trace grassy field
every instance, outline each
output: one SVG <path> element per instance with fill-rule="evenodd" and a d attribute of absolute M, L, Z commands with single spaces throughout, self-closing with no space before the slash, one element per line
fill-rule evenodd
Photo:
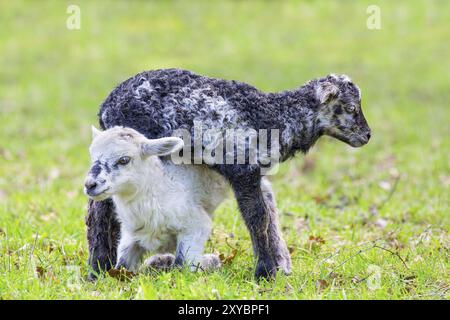
<path fill-rule="evenodd" d="M 446 299 L 450 298 L 449 241 L 450 147 L 450 1 L 267 2 L 263 1 L 180 2 L 32 1 L 0 1 L 0 299 L 310 299 Z M 95 283 L 87 282 L 87 250 L 84 221 L 87 203 L 81 187 L 89 164 L 87 148 L 90 142 L 90 125 L 97 123 L 98 106 L 116 84 L 140 70 L 179 66 L 209 76 L 246 81 L 265 91 L 276 91 L 296 87 L 310 79 L 333 72 L 349 74 L 363 91 L 363 108 L 374 135 L 371 142 L 362 149 L 353 149 L 335 140 L 324 137 L 306 157 L 300 156 L 282 165 L 278 173 L 271 177 L 276 193 L 284 236 L 292 253 L 293 273 L 289 276 L 280 275 L 274 282 L 254 282 L 253 277 L 254 264 L 249 236 L 233 200 L 226 201 L 216 212 L 213 235 L 208 243 L 208 251 L 220 253 L 228 262 L 220 271 L 208 274 L 193 274 L 183 271 L 138 276 L 122 282 L 108 276 Z M 81 10 L 81 30 L 68 30 L 66 7 L 70 3 L 78 4 Z M 381 30 L 369 30 L 366 26 L 368 4 L 377 4 L 381 10 Z"/>

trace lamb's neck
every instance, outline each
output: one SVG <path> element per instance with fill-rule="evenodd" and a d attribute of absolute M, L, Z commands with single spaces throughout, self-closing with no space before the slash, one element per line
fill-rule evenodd
<path fill-rule="evenodd" d="M 280 129 L 280 150 L 281 160 L 283 161 L 292 156 L 298 151 L 305 153 L 310 149 L 321 135 L 320 129 L 316 125 L 317 112 L 319 105 L 315 95 L 315 91 L 313 85 L 309 83 L 297 89 L 268 94 L 269 110 L 267 113 L 271 118 L 266 120 L 270 123 L 272 129 Z"/>
<path fill-rule="evenodd" d="M 154 209 L 159 207 L 158 202 L 157 191 L 154 186 L 154 180 L 148 180 L 148 177 L 142 175 L 141 183 L 135 186 L 135 190 L 134 190 L 128 194 L 115 195 L 113 198 L 119 218 L 124 227 L 134 231 L 142 229 L 144 227 L 152 226 L 158 219 L 158 210 Z"/>
<path fill-rule="evenodd" d="M 142 166 L 143 170 L 135 174 L 137 180 L 132 189 L 127 193 L 119 194 L 115 196 L 115 201 L 120 202 L 122 206 L 126 206 L 130 208 L 134 207 L 138 208 L 141 207 L 146 206 L 148 202 L 155 198 L 158 193 L 156 186 L 163 189 L 164 179 L 160 179 L 163 174 L 162 170 L 160 170 L 159 163 L 154 163 L 152 159 L 146 161 Z M 154 181 L 158 181 L 157 185 Z"/>

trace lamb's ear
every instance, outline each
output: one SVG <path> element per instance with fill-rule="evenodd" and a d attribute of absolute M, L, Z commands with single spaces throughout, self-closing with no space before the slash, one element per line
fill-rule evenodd
<path fill-rule="evenodd" d="M 102 132 L 96 128 L 96 127 L 92 125 L 91 127 L 92 133 L 92 139 L 93 139 Z"/>
<path fill-rule="evenodd" d="M 330 82 L 326 81 L 326 82 L 319 83 L 316 93 L 317 97 L 321 104 L 328 104 L 339 96 L 339 88 L 335 85 Z"/>
<path fill-rule="evenodd" d="M 167 138 L 153 139 L 147 139 L 142 143 L 141 148 L 143 156 L 146 157 L 155 155 L 158 156 L 165 156 L 180 150 L 184 145 L 184 143 L 182 139 L 175 137 L 165 137 Z"/>

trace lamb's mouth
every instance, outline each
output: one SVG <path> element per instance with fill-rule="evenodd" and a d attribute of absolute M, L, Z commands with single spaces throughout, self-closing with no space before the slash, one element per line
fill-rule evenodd
<path fill-rule="evenodd" d="M 86 192 L 87 195 L 94 200 L 101 200 L 105 199 L 109 197 L 110 196 L 105 193 L 109 190 L 110 190 L 110 187 L 106 188 L 105 189 L 98 192 Z"/>
<path fill-rule="evenodd" d="M 343 134 L 335 132 L 329 135 L 353 147 L 360 147 L 368 143 L 368 139 L 356 134 L 353 134 L 349 136 L 347 136 Z"/>
<path fill-rule="evenodd" d="M 350 145 L 354 147 L 360 147 L 368 143 L 369 139 L 363 137 L 359 135 L 354 135 L 356 136 L 352 138 L 351 141 Z"/>

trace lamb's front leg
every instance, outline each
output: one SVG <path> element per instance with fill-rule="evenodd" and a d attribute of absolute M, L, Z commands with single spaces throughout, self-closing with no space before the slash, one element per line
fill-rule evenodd
<path fill-rule="evenodd" d="M 127 231 L 122 228 L 120 233 L 122 233 L 118 248 L 117 257 L 117 263 L 115 267 L 117 269 L 125 268 L 125 269 L 133 272 L 137 271 L 139 263 L 141 260 L 142 256 L 145 252 L 145 249 L 141 247 Z"/>
<path fill-rule="evenodd" d="M 266 202 L 265 196 L 262 189 L 261 182 L 261 178 L 259 170 L 244 170 L 244 168 L 237 168 L 234 170 L 230 170 L 226 176 L 230 180 L 240 211 L 250 233 L 257 262 L 255 274 L 256 278 L 270 278 L 275 277 L 277 268 L 276 258 L 273 249 L 277 246 L 270 243 L 275 237 L 270 237 L 270 233 L 274 231 L 274 224 L 278 223 L 271 216 L 271 211 Z M 271 225 L 272 229 L 268 230 Z"/>
<path fill-rule="evenodd" d="M 195 271 L 199 270 L 203 271 L 215 269 L 219 268 L 221 264 L 219 258 L 213 254 L 203 254 L 204 246 L 210 235 L 211 231 L 211 220 L 206 213 L 200 219 L 196 220 L 194 219 L 190 221 L 190 225 L 177 236 L 177 246 L 175 258 L 175 265 L 178 266 L 188 265 L 191 271 Z"/>

